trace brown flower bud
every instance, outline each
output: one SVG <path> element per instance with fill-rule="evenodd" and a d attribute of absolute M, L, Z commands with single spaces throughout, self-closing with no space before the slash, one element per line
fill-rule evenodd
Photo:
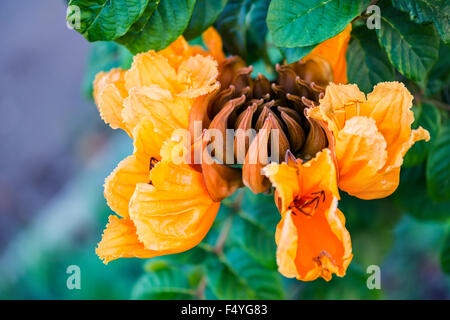
<path fill-rule="evenodd" d="M 220 90 L 202 102 L 207 106 L 196 106 L 191 118 L 200 119 L 205 128 L 216 129 L 223 133 L 224 147 L 215 150 L 213 155 L 216 161 L 213 165 L 205 166 L 203 170 L 207 188 L 215 199 L 221 199 L 235 191 L 243 183 L 238 183 L 242 171 L 242 182 L 255 193 L 264 192 L 270 188 L 270 182 L 260 171 L 269 161 L 295 163 L 297 158 L 306 161 L 314 157 L 316 153 L 329 145 L 329 137 L 321 124 L 306 116 L 306 109 L 317 105 L 319 98 L 324 94 L 325 88 L 333 79 L 332 70 L 328 62 L 315 55 L 310 59 L 291 64 L 277 65 L 278 78 L 272 83 L 260 73 L 254 80 L 251 76 L 253 67 L 247 67 L 240 57 L 231 57 L 224 60 L 219 67 L 220 73 L 219 80 L 221 84 Z M 237 130 L 234 135 L 231 148 L 226 147 L 227 128 Z M 233 151 L 235 163 L 231 164 L 226 161 L 230 149 Z M 272 140 L 271 130 L 276 130 L 278 141 Z M 242 170 L 235 167 L 242 164 Z"/>

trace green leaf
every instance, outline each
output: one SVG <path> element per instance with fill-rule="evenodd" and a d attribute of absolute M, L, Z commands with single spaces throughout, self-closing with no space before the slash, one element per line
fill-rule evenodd
<path fill-rule="evenodd" d="M 280 48 L 281 51 L 283 55 L 287 62 L 288 63 L 292 63 L 297 61 L 301 59 L 312 51 L 316 46 L 317 45 L 313 45 L 309 46 L 302 47 L 288 48 Z"/>
<path fill-rule="evenodd" d="M 441 266 L 444 273 L 449 274 L 450 274 L 450 227 L 447 227 L 446 235 L 445 236 L 443 246 L 440 255 Z"/>
<path fill-rule="evenodd" d="M 189 282 L 185 274 L 172 267 L 159 265 L 159 268 L 151 272 L 144 274 L 136 283 L 132 291 L 131 299 L 154 300 L 167 300 L 190 299 L 194 299 L 195 290 L 189 286 Z"/>
<path fill-rule="evenodd" d="M 380 44 L 386 51 L 389 59 L 399 72 L 409 79 L 421 81 L 426 77 L 438 57 L 439 41 L 435 28 L 431 25 L 419 25 L 410 21 L 408 15 L 390 7 L 385 7 L 381 16 L 381 28 L 377 30 L 377 34 Z"/>
<path fill-rule="evenodd" d="M 365 9 L 368 1 L 351 1 L 329 0 L 295 0 L 291 1 L 277 0 L 272 0 L 270 4 L 267 16 L 267 22 L 269 30 L 273 37 L 274 42 L 277 46 L 290 48 L 310 46 L 324 41 L 336 35 L 345 29 L 348 24 Z"/>
<path fill-rule="evenodd" d="M 442 39 L 446 44 L 450 44 L 450 3 L 445 0 L 392 0 L 394 7 L 409 14 L 411 20 L 418 23 L 434 22 L 435 26 L 439 33 Z"/>
<path fill-rule="evenodd" d="M 354 83 L 358 84 L 359 88 L 366 93 L 371 92 L 373 88 L 377 83 L 385 81 L 392 81 L 395 77 L 395 71 L 383 49 L 379 46 L 375 32 L 369 29 L 365 26 L 361 26 L 352 30 L 352 38 L 347 51 L 347 57 L 348 65 L 347 72 L 349 83 Z"/>
<path fill-rule="evenodd" d="M 424 166 L 419 166 L 401 168 L 400 185 L 394 196 L 396 201 L 408 214 L 421 221 L 447 221 L 450 217 L 450 201 L 435 201 L 428 195 L 427 191 Z"/>
<path fill-rule="evenodd" d="M 88 41 L 111 41 L 125 34 L 131 26 L 143 13 L 149 1 L 150 0 L 71 0 L 68 6 L 76 6 L 80 8 L 81 16 L 81 23 L 79 31 Z M 78 13 L 74 11 L 68 14 L 67 20 L 72 22 L 72 15 Z"/>
<path fill-rule="evenodd" d="M 412 147 L 406 154 L 404 161 L 404 166 L 413 166 L 418 165 L 424 162 L 427 157 L 428 153 L 433 142 L 437 137 L 440 129 L 441 123 L 441 114 L 439 110 L 433 105 L 426 102 L 420 105 L 414 105 L 413 109 L 415 116 L 415 120 L 412 126 L 415 129 L 421 126 L 429 131 L 431 137 L 431 141 L 427 142 L 423 141 L 419 141 L 415 143 Z"/>
<path fill-rule="evenodd" d="M 258 262 L 267 268 L 273 269 L 277 268 L 275 256 L 276 251 L 275 238 L 275 225 L 269 230 L 254 221 L 249 219 L 242 215 L 234 218 L 230 235 L 231 241 L 235 242 L 236 244 Z"/>
<path fill-rule="evenodd" d="M 144 14 L 142 20 L 138 21 L 138 25 L 133 28 L 132 32 L 116 40 L 120 43 L 124 45 L 134 54 L 140 53 L 145 51 L 152 50 L 158 51 L 164 49 L 179 37 L 183 33 L 187 26 L 191 17 L 195 4 L 195 0 L 161 0 L 155 10 L 150 14 L 150 10 Z"/>
<path fill-rule="evenodd" d="M 189 40 L 193 39 L 199 36 L 209 27 L 214 23 L 217 18 L 224 8 L 228 0 L 201 0 L 196 2 L 189 24 L 183 34 L 186 39 Z"/>
<path fill-rule="evenodd" d="M 260 265 L 245 252 L 237 248 L 233 248 L 226 251 L 224 256 L 220 259 L 212 259 L 208 261 L 206 271 L 208 287 L 218 299 L 283 299 L 283 294 L 281 282 L 281 275 L 275 270 L 270 270 Z"/>
<path fill-rule="evenodd" d="M 140 36 L 149 21 L 150 18 L 156 9 L 160 2 L 160 0 L 150 0 L 144 12 L 141 16 L 130 28 L 126 34 L 116 40 L 116 42 L 126 46 Z"/>
<path fill-rule="evenodd" d="M 216 22 L 216 26 L 222 37 L 224 42 L 224 46 L 227 52 L 234 55 L 238 55 L 251 62 L 261 57 L 264 53 L 265 43 L 265 39 L 267 31 L 267 27 L 265 22 L 269 0 L 228 0 L 227 4 L 222 12 L 219 16 Z M 256 53 L 256 57 L 250 56 L 251 53 Z"/>
<path fill-rule="evenodd" d="M 438 136 L 436 137 L 429 154 L 426 169 L 427 188 L 429 193 L 432 198 L 438 201 L 450 200 L 450 121 L 447 120 L 442 126 Z"/>
<path fill-rule="evenodd" d="M 450 86 L 450 47 L 441 42 L 439 50 L 439 56 L 438 60 L 430 72 L 428 76 L 428 80 L 426 86 L 426 94 L 431 95 L 440 91 L 446 87 Z"/>

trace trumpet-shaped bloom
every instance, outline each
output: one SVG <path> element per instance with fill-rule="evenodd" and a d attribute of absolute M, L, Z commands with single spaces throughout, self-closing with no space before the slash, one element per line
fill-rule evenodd
<path fill-rule="evenodd" d="M 395 191 L 399 183 L 399 173 L 405 154 L 416 141 L 423 140 L 428 141 L 430 137 L 428 131 L 420 127 L 414 130 L 410 129 L 415 116 L 411 110 L 413 97 L 402 83 L 396 82 L 384 82 L 375 86 L 373 91 L 367 97 L 354 85 L 336 85 L 332 84 L 327 87 L 326 92 L 318 107 L 308 110 L 308 114 L 313 118 L 324 121 L 332 132 L 335 139 L 335 150 L 338 169 L 338 182 L 339 188 L 354 196 L 364 199 L 373 199 L 387 197 Z"/>
<path fill-rule="evenodd" d="M 276 233 L 277 253 L 277 262 L 280 273 L 287 277 L 295 277 L 300 280 L 309 281 L 322 277 L 329 282 L 333 274 L 343 277 L 352 258 L 352 253 L 350 236 L 345 227 L 345 217 L 337 207 L 339 197 L 336 179 L 336 172 L 330 149 L 325 149 L 317 154 L 315 158 L 303 164 L 298 160 L 294 163 L 270 164 L 264 168 L 264 172 L 276 189 L 276 200 L 282 218 L 277 227 Z"/>
<path fill-rule="evenodd" d="M 131 69 L 125 71 L 118 69 L 97 75 L 94 85 L 94 98 L 103 119 L 113 128 L 121 128 L 129 134 L 135 142 L 133 154 L 121 161 L 117 167 L 105 181 L 104 195 L 110 208 L 123 218 L 112 216 L 97 249 L 97 254 L 106 262 L 121 257 L 149 257 L 183 251 L 197 244 L 207 232 L 218 210 L 219 203 L 212 200 L 203 185 L 202 174 L 185 164 L 175 164 L 160 151 L 176 129 L 188 129 L 191 108 L 197 99 L 201 99 L 217 90 L 220 85 L 217 80 L 218 72 L 215 56 L 221 59 L 221 39 L 213 28 L 204 33 L 212 54 L 198 47 L 191 47 L 182 36 L 167 48 L 159 52 L 150 51 L 135 56 Z"/>

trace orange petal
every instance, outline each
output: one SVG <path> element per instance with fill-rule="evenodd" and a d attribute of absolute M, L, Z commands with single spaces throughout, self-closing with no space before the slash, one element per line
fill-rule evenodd
<path fill-rule="evenodd" d="M 195 246 L 201 241 L 209 230 L 219 209 L 220 203 L 212 201 L 203 185 L 202 174 L 185 164 L 176 164 L 163 159 L 151 172 L 152 185 L 146 184 L 138 184 L 130 204 L 130 215 L 136 226 L 139 239 L 143 242 L 146 248 L 157 251 L 164 251 L 168 253 L 182 252 Z"/>
<path fill-rule="evenodd" d="M 197 55 L 182 62 L 178 70 L 177 77 L 179 82 L 183 84 L 186 89 L 178 94 L 183 97 L 195 98 L 212 92 L 219 88 L 220 84 L 217 80 L 218 74 L 218 66 L 216 61 L 210 57 L 205 57 L 201 55 Z"/>
<path fill-rule="evenodd" d="M 365 94 L 359 90 L 356 84 L 342 85 L 331 84 L 327 86 L 324 97 L 319 101 L 320 103 L 319 107 L 315 107 L 307 111 L 309 116 L 315 119 L 325 121 L 332 132 L 336 135 L 338 131 L 344 127 L 346 120 L 358 114 L 358 106 L 367 100 L 366 99 Z"/>
<path fill-rule="evenodd" d="M 380 195 L 391 192 L 397 188 L 389 181 L 385 181 L 383 188 L 381 182 L 374 184 L 374 180 L 386 180 L 379 172 L 385 165 L 388 157 L 386 149 L 387 145 L 383 136 L 378 130 L 375 121 L 370 118 L 358 116 L 354 117 L 347 121 L 344 127 L 338 134 L 336 138 L 336 156 L 338 161 L 339 171 L 339 187 L 350 194 L 359 197 L 366 196 L 367 192 L 372 191 L 373 195 Z M 394 187 L 392 191 L 390 189 Z"/>
<path fill-rule="evenodd" d="M 367 104 L 364 104 L 361 110 L 361 115 L 367 116 L 375 120 L 377 125 L 378 129 L 384 137 L 387 143 L 388 161 L 387 166 L 394 167 L 400 166 L 403 162 L 403 157 L 414 142 L 423 139 L 429 141 L 429 135 L 427 131 L 421 128 L 414 131 L 411 130 L 411 126 L 414 120 L 414 115 L 411 110 L 413 97 L 402 82 L 384 82 L 376 85 L 373 91 L 368 95 Z"/>
<path fill-rule="evenodd" d="M 176 70 L 177 70 L 181 63 L 186 59 L 194 54 L 193 47 L 189 46 L 189 44 L 182 35 L 177 38 L 177 39 L 166 48 L 158 52 L 158 54 L 163 56 L 167 58 L 169 64 Z"/>
<path fill-rule="evenodd" d="M 111 215 L 109 217 L 109 221 L 103 234 L 101 241 L 96 249 L 96 253 L 99 257 L 106 264 L 109 262 L 118 258 L 130 257 L 149 258 L 158 255 L 158 253 L 144 248 L 143 244 L 139 241 L 136 233 L 136 229 L 132 221 L 126 218 L 120 219 L 118 217 Z"/>
<path fill-rule="evenodd" d="M 124 121 L 132 132 L 141 119 L 146 117 L 152 120 L 155 129 L 169 138 L 174 129 L 183 128 L 187 129 L 189 124 L 189 114 L 192 104 L 192 99 L 173 96 L 169 91 L 154 85 L 149 87 L 145 87 L 133 88 L 130 92 L 129 96 L 124 100 L 124 108 L 122 112 Z"/>
<path fill-rule="evenodd" d="M 124 76 L 125 72 L 120 69 L 113 69 L 107 73 L 103 72 L 98 73 L 94 81 L 94 89 L 93 93 L 95 102 L 102 118 L 108 124 L 114 129 L 121 128 L 127 131 L 127 127 L 125 125 L 121 114 L 123 107 L 123 101 L 128 94 L 126 88 L 125 89 Z"/>
<path fill-rule="evenodd" d="M 275 187 L 282 202 L 281 207 L 281 213 L 284 213 L 287 209 L 289 205 L 294 199 L 294 198 L 300 191 L 299 181 L 297 176 L 298 172 L 297 168 L 290 166 L 286 163 L 276 164 L 278 163 L 271 163 L 263 169 L 264 174 L 269 178 L 271 183 Z"/>
<path fill-rule="evenodd" d="M 170 64 L 167 58 L 162 55 L 158 54 L 153 51 L 148 52 L 139 54 L 134 56 L 132 65 L 125 75 L 125 85 L 128 91 L 135 87 L 139 87 L 156 85 L 163 89 L 170 91 L 172 93 L 180 92 L 183 88 L 177 81 L 176 71 Z"/>
<path fill-rule="evenodd" d="M 309 55 L 317 54 L 321 56 L 327 60 L 331 64 L 333 71 L 334 78 L 334 82 L 338 84 L 345 84 L 348 82 L 347 77 L 347 72 L 346 53 L 350 37 L 351 30 L 352 28 L 350 23 L 342 32 L 318 45 L 311 53 L 304 58 L 304 60 L 308 60 Z"/>
<path fill-rule="evenodd" d="M 279 271 L 287 277 L 295 277 L 300 280 L 305 281 L 311 281 L 321 277 L 328 281 L 331 279 L 333 273 L 341 277 L 345 275 L 347 268 L 352 258 L 352 252 L 350 235 L 345 227 L 345 219 L 342 213 L 337 208 L 337 198 L 333 197 L 318 207 L 315 214 L 311 216 L 300 214 L 295 215 L 290 211 L 287 212 L 285 217 L 280 223 L 277 228 L 277 262 L 279 266 Z"/>
<path fill-rule="evenodd" d="M 120 162 L 113 172 L 106 178 L 104 186 L 104 195 L 110 208 L 122 217 L 128 217 L 128 212 L 129 202 L 135 190 L 136 184 L 141 183 L 149 183 L 149 170 L 150 163 L 146 163 L 139 161 L 135 155 L 131 155 Z"/>
<path fill-rule="evenodd" d="M 316 154 L 315 158 L 303 164 L 299 163 L 298 167 L 299 171 L 298 174 L 300 190 L 301 194 L 307 194 L 313 192 L 313 190 L 317 191 L 322 190 L 329 191 L 332 195 L 338 199 L 340 199 L 336 180 L 337 178 L 335 164 L 330 150 L 327 148 Z"/>
<path fill-rule="evenodd" d="M 223 52 L 223 45 L 222 40 L 219 34 L 215 29 L 214 27 L 209 27 L 202 35 L 203 42 L 204 42 L 206 46 L 209 50 L 209 53 L 215 58 L 218 63 L 222 62 L 225 58 L 225 54 Z"/>

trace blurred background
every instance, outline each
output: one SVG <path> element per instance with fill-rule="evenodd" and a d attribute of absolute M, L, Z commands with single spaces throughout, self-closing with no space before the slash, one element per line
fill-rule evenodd
<path fill-rule="evenodd" d="M 66 5 L 64 1 L 42 0 L 36 1 L 0 1 L 0 31 L 4 40 L 0 56 L 0 150 L 0 271 L 0 299 L 127 299 L 141 296 L 135 293 L 139 288 L 143 273 L 150 273 L 156 269 L 140 259 L 123 259 L 104 266 L 94 252 L 110 213 L 103 196 L 103 181 L 118 162 L 132 151 L 131 140 L 121 132 L 112 130 L 103 123 L 90 96 L 91 84 L 96 72 L 118 66 L 127 67 L 131 61 L 127 50 L 111 43 L 89 43 L 78 33 L 65 27 Z M 344 197 L 340 207 L 345 214 L 352 239 L 355 257 L 345 278 L 326 282 L 320 279 L 312 283 L 304 283 L 283 279 L 284 298 L 299 299 L 450 299 L 450 277 L 442 272 L 439 258 L 448 223 L 417 218 L 396 206 L 397 192 L 391 199 L 364 202 Z M 381 269 L 381 290 L 369 290 L 366 285 L 367 276 L 366 268 L 371 265 L 379 265 Z M 81 271 L 81 290 L 68 290 L 66 268 L 71 265 L 78 265 Z M 270 212 L 277 220 L 278 212 L 272 207 Z M 444 210 L 448 214 L 450 209 L 447 205 Z"/>

